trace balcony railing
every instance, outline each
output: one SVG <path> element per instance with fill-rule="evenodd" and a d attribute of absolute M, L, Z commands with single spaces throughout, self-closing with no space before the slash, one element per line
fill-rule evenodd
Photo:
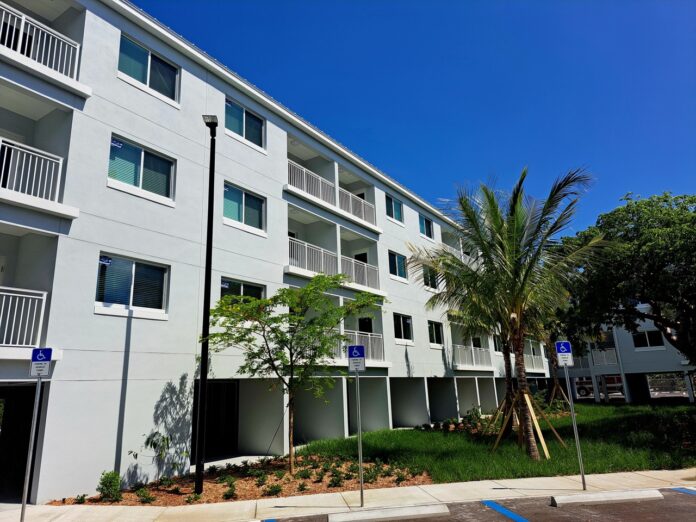
<path fill-rule="evenodd" d="M 449 245 L 442 243 L 441 245 L 443 249 L 457 257 L 457 258 L 462 259 L 463 257 L 462 251 L 458 249 Z"/>
<path fill-rule="evenodd" d="M 616 365 L 618 361 L 615 348 L 605 349 L 607 350 L 593 349 L 592 354 L 593 364 L 596 366 L 605 366 Z"/>
<path fill-rule="evenodd" d="M 544 369 L 543 361 L 543 357 L 539 355 L 533 355 L 524 353 L 525 370 L 529 371 L 530 370 L 539 371 L 543 371 Z"/>
<path fill-rule="evenodd" d="M 27 195 L 51 201 L 58 201 L 60 189 L 63 158 L 56 156 L 42 151 L 4 138 L 0 138 L 0 187 Z"/>
<path fill-rule="evenodd" d="M 336 206 L 336 199 L 335 184 L 294 162 L 288 159 L 288 184 L 317 198 L 331 205 Z"/>
<path fill-rule="evenodd" d="M 341 273 L 345 275 L 353 282 L 360 285 L 376 289 L 379 289 L 379 272 L 377 267 L 346 256 L 342 256 L 341 263 Z"/>
<path fill-rule="evenodd" d="M 327 275 L 336 275 L 338 272 L 338 261 L 337 254 L 316 246 L 294 238 L 289 238 L 289 257 L 290 265 L 299 268 L 318 273 L 323 273 Z"/>
<path fill-rule="evenodd" d="M 343 210 L 351 214 L 360 219 L 372 224 L 376 224 L 376 217 L 374 205 L 339 187 L 339 207 Z"/>
<path fill-rule="evenodd" d="M 453 347 L 453 362 L 455 366 L 460 366 L 482 368 L 489 368 L 492 366 L 491 361 L 491 354 L 489 349 L 455 344 Z"/>
<path fill-rule="evenodd" d="M 384 353 L 383 338 L 381 334 L 370 333 L 350 330 L 345 330 L 344 334 L 348 339 L 346 346 L 353 345 L 363 345 L 365 348 L 365 357 L 367 360 L 380 361 L 384 361 Z M 345 351 L 342 356 L 345 357 Z"/>
<path fill-rule="evenodd" d="M 0 286 L 0 346 L 9 347 L 38 347 L 42 330 L 46 292 Z"/>
<path fill-rule="evenodd" d="M 80 45 L 76 42 L 5 4 L 0 2 L 0 45 L 17 52 L 36 62 L 72 79 L 76 79 L 78 68 Z"/>

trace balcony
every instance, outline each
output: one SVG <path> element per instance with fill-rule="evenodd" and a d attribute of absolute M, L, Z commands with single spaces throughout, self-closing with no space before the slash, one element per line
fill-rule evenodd
<path fill-rule="evenodd" d="M 484 369 L 488 370 L 492 369 L 491 354 L 489 348 L 478 348 L 470 346 L 454 344 L 453 347 L 453 364 L 456 369 Z"/>
<path fill-rule="evenodd" d="M 338 259 L 337 254 L 303 241 L 293 238 L 289 238 L 289 258 L 290 266 L 309 272 L 320 273 L 328 275 L 336 275 L 338 272 Z"/>
<path fill-rule="evenodd" d="M 544 370 L 543 357 L 539 355 L 534 355 L 524 353 L 524 359 L 525 367 L 526 371 L 539 372 L 543 372 Z"/>
<path fill-rule="evenodd" d="M 318 175 L 295 162 L 288 159 L 288 181 L 289 185 L 310 195 L 321 200 L 330 205 L 335 206 L 336 202 L 336 191 L 335 184 Z"/>
<path fill-rule="evenodd" d="M 339 188 L 339 205 L 340 209 L 356 217 L 361 220 L 369 223 L 372 225 L 376 225 L 376 214 L 374 205 L 351 193 L 344 189 Z"/>
<path fill-rule="evenodd" d="M 0 286 L 0 347 L 27 348 L 39 347 L 43 325 L 46 296 L 46 292 Z"/>
<path fill-rule="evenodd" d="M 77 209 L 60 204 L 61 179 L 63 166 L 63 158 L 35 148 L 4 138 L 0 137 L 0 199 L 20 206 L 38 208 L 63 217 L 74 218 L 79 215 Z"/>
<path fill-rule="evenodd" d="M 365 332 L 350 330 L 344 330 L 344 334 L 348 339 L 335 348 L 333 356 L 335 360 L 343 361 L 347 360 L 346 353 L 347 346 L 357 345 L 361 345 L 365 347 L 365 357 L 368 364 L 371 362 L 375 363 L 384 363 L 385 359 L 383 338 L 382 334 Z"/>
<path fill-rule="evenodd" d="M 80 56 L 80 44 L 67 36 L 0 1 L 0 56 L 23 68 L 37 73 L 53 83 L 58 83 L 86 98 L 91 95 L 91 89 L 77 82 Z M 59 16 L 60 9 L 56 7 L 56 11 L 50 13 L 55 17 Z M 40 10 L 46 10 L 39 2 L 35 7 Z M 48 15 L 49 11 L 43 13 Z"/>
<path fill-rule="evenodd" d="M 616 352 L 616 348 L 608 348 L 603 350 L 601 349 L 591 349 L 592 354 L 593 366 L 608 366 L 617 365 L 618 361 Z"/>
<path fill-rule="evenodd" d="M 341 273 L 345 275 L 349 278 L 349 281 L 357 285 L 374 289 L 379 289 L 379 272 L 377 267 L 346 256 L 342 256 L 341 261 Z"/>

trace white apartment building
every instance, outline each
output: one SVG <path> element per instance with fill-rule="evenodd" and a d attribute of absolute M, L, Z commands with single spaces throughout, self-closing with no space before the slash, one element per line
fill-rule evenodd
<path fill-rule="evenodd" d="M 133 458 L 128 451 L 140 451 L 146 435 L 155 430 L 171 438 L 173 451 L 190 449 L 196 360 L 200 344 L 209 136 L 200 116 L 214 113 L 219 120 L 216 161 L 213 303 L 223 294 L 270 295 L 285 285 L 302 285 L 316 272 L 348 274 L 352 281 L 334 295 L 338 303 L 364 289 L 385 298 L 374 317 L 353 317 L 342 326 L 350 341 L 367 346 L 367 371 L 362 382 L 363 428 L 369 430 L 406 426 L 455 417 L 473 408 L 495 409 L 504 388 L 502 358 L 488 335 L 466 340 L 447 320 L 443 310 L 428 310 L 425 305 L 434 290 L 406 265 L 409 243 L 425 246 L 448 245 L 457 251 L 450 223 L 438 210 L 141 11 L 123 0 L 0 0 L 0 399 L 4 412 L 0 421 L 0 501 L 20 497 L 34 389 L 28 366 L 32 347 L 52 347 L 55 361 L 43 388 L 30 497 L 33 503 L 93 491 L 101 471 L 117 469 L 127 482 L 152 479 L 157 470 L 147 457 Z M 280 390 L 269 391 L 269 382 L 239 375 L 241 352 L 231 349 L 212 356 L 207 449 L 208 461 L 287 451 L 285 401 Z M 326 403 L 305 395 L 298 400 L 296 426 L 297 441 L 349 436 L 356 430 L 354 386 L 338 371 L 348 366 L 343 351 L 337 349 L 335 382 Z M 532 380 L 549 375 L 540 345 L 528 344 L 527 367 Z"/>

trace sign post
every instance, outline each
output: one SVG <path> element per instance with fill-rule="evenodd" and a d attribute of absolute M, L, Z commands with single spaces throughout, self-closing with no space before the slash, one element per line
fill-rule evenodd
<path fill-rule="evenodd" d="M 35 396 L 32 418 L 28 452 L 26 465 L 21 507 L 20 522 L 24 522 L 28 495 L 29 480 L 30 478 L 35 436 L 41 391 L 42 377 L 49 376 L 52 353 L 52 348 L 34 348 L 32 354 L 30 376 L 37 377 Z"/>
<path fill-rule="evenodd" d="M 578 458 L 583 490 L 587 490 L 582 456 L 575 412 L 573 395 L 571 392 L 570 380 L 568 367 L 574 365 L 571 345 L 569 341 L 559 341 L 555 343 L 558 362 L 559 366 L 563 366 L 567 388 L 568 398 L 570 406 L 572 423 Z"/>
<path fill-rule="evenodd" d="M 359 471 L 360 493 L 360 507 L 364 507 L 364 493 L 363 470 L 362 440 L 361 417 L 361 412 L 360 389 L 359 378 L 360 372 L 365 372 L 365 347 L 361 345 L 348 346 L 349 369 L 354 371 L 355 375 L 356 389 L 357 415 L 357 431 L 358 449 Z"/>

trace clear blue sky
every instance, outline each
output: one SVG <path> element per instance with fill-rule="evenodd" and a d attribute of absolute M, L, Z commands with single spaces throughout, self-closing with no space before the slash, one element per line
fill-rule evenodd
<path fill-rule="evenodd" d="M 594 222 L 597 214 L 619 205 L 619 198 L 629 191 L 644 196 L 663 192 L 696 193 L 696 2 L 689 0 L 619 1 L 602 0 L 454 1 L 401 1 L 391 0 L 313 1 L 134 0 L 142 8 L 339 141 L 431 202 L 454 195 L 457 185 L 494 180 L 500 188 L 510 187 L 525 164 L 530 170 L 530 193 L 541 197 L 555 177 L 572 167 L 585 166 L 597 179 L 582 203 L 574 228 L 578 229 Z"/>

